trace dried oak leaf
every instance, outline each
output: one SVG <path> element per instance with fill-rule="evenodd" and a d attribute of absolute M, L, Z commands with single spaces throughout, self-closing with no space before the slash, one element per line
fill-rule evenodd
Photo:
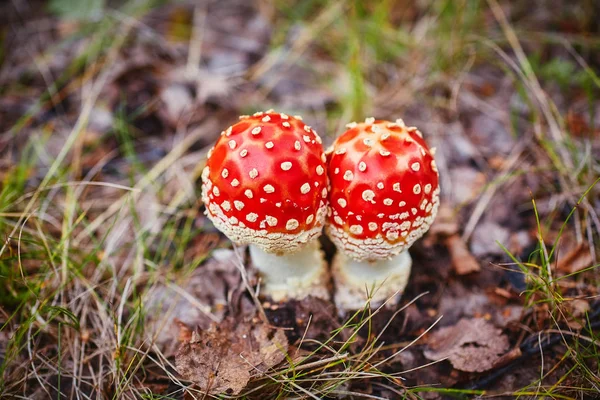
<path fill-rule="evenodd" d="M 457 275 L 464 275 L 480 271 L 480 267 L 477 260 L 470 252 L 466 244 L 458 234 L 455 234 L 448 237 L 445 241 L 445 243 L 449 251 L 451 258 L 452 266 Z"/>
<path fill-rule="evenodd" d="M 227 320 L 219 325 L 213 324 L 207 331 L 193 332 L 190 340 L 182 344 L 176 356 L 176 364 L 177 370 L 182 377 L 197 384 L 204 391 L 210 394 L 226 393 L 234 395 L 240 393 L 252 378 L 261 376 L 269 369 L 283 361 L 288 347 L 288 341 L 282 329 L 273 330 L 262 323 L 237 322 L 232 320 Z"/>
<path fill-rule="evenodd" d="M 508 338 L 501 331 L 485 320 L 480 318 L 473 319 L 460 319 L 456 325 L 442 328 L 432 334 L 428 342 L 429 349 L 424 351 L 424 356 L 431 360 L 436 360 L 447 358 L 455 369 L 468 372 L 481 372 L 491 369 L 494 364 L 509 347 Z"/>

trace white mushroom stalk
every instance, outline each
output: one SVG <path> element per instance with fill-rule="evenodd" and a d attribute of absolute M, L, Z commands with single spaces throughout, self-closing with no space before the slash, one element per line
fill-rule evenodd
<path fill-rule="evenodd" d="M 253 264 L 259 271 L 262 279 L 261 295 L 275 301 L 282 301 L 292 298 L 300 299 L 309 295 L 324 298 L 329 298 L 328 284 L 329 276 L 323 256 L 318 244 L 326 216 L 328 189 L 328 181 L 324 154 L 321 139 L 313 129 L 303 123 L 300 117 L 292 117 L 270 111 L 240 117 L 240 121 L 226 130 L 209 154 L 206 167 L 203 173 L 203 200 L 206 206 L 206 214 L 213 221 L 214 225 L 235 243 L 250 245 L 250 253 Z"/>
<path fill-rule="evenodd" d="M 337 138 L 331 150 L 328 170 L 331 184 L 327 232 L 338 249 L 333 264 L 332 273 L 336 290 L 335 301 L 340 312 L 363 308 L 369 299 L 371 307 L 376 307 L 386 301 L 391 305 L 396 304 L 409 279 L 412 261 L 407 249 L 428 230 L 436 215 L 439 203 L 439 180 L 435 161 L 420 132 L 415 127 L 406 127 L 401 119 L 395 122 L 379 121 L 369 118 L 363 123 L 348 124 L 348 130 Z"/>

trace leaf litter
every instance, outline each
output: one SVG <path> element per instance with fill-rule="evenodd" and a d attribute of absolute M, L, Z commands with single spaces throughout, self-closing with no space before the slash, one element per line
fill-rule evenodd
<path fill-rule="evenodd" d="M 261 378 L 286 358 L 288 346 L 288 342 L 283 329 L 274 329 L 256 318 L 252 320 L 240 322 L 232 319 L 228 319 L 219 324 L 212 324 L 209 329 L 202 331 L 194 331 L 190 340 L 183 343 L 175 356 L 175 360 L 178 373 L 185 379 L 190 381 L 199 386 L 201 391 L 211 394 L 225 393 L 234 395 L 240 393 L 252 379 Z"/>
<path fill-rule="evenodd" d="M 483 372 L 492 368 L 494 364 L 509 348 L 508 338 L 498 329 L 481 317 L 471 319 L 462 319 L 455 325 L 439 329 L 428 338 L 428 347 L 423 354 L 430 360 L 448 359 L 455 369 L 468 372 Z"/>

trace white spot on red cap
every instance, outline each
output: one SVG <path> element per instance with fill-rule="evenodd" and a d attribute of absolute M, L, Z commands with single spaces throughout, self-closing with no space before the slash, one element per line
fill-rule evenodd
<path fill-rule="evenodd" d="M 314 215 L 312 214 L 311 214 L 307 217 L 306 222 L 306 224 L 310 224 L 312 223 L 314 219 Z"/>
<path fill-rule="evenodd" d="M 266 221 L 268 225 L 272 227 L 277 225 L 278 221 L 275 217 L 267 215 L 266 217 Z"/>
<path fill-rule="evenodd" d="M 291 126 L 289 122 L 285 121 L 282 124 L 282 126 L 286 128 L 290 128 Z"/>
<path fill-rule="evenodd" d="M 426 184 L 424 188 L 424 192 L 427 194 L 429 194 L 431 192 L 432 186 L 431 184 Z"/>
<path fill-rule="evenodd" d="M 418 194 L 421 193 L 421 188 L 420 184 L 415 184 L 413 188 L 413 192 L 414 194 Z"/>
<path fill-rule="evenodd" d="M 232 187 L 235 187 L 239 186 L 240 183 L 239 180 L 234 178 L 231 182 Z"/>
<path fill-rule="evenodd" d="M 274 143 L 271 141 L 269 141 L 265 143 L 265 147 L 268 149 L 272 149 L 274 147 Z"/>
<path fill-rule="evenodd" d="M 282 170 L 287 171 L 291 169 L 292 167 L 292 163 L 288 161 L 284 162 L 282 162 L 281 165 L 280 164 Z"/>
<path fill-rule="evenodd" d="M 377 223 L 373 222 L 369 222 L 368 225 L 370 231 L 375 231 L 379 228 L 378 227 Z"/>
<path fill-rule="evenodd" d="M 368 124 L 373 124 L 375 122 L 375 118 L 373 117 L 369 117 L 365 119 L 365 123 Z"/>
<path fill-rule="evenodd" d="M 229 141 L 228 144 L 230 148 L 230 149 L 234 150 L 237 144 L 234 139 L 233 141 L 233 139 Z"/>
<path fill-rule="evenodd" d="M 222 202 L 221 206 L 225 211 L 230 211 L 231 209 L 231 203 L 228 201 L 223 201 L 223 204 Z"/>
<path fill-rule="evenodd" d="M 391 206 L 393 204 L 393 200 L 389 198 L 387 198 L 383 200 L 384 205 L 389 206 Z"/>
<path fill-rule="evenodd" d="M 346 148 L 342 148 L 344 147 L 340 148 L 336 150 L 335 149 L 335 154 L 337 155 L 341 155 L 346 153 Z"/>
<path fill-rule="evenodd" d="M 213 194 L 217 197 L 221 196 L 220 195 L 220 192 L 217 186 L 214 186 L 213 189 Z"/>
<path fill-rule="evenodd" d="M 245 206 L 243 202 L 238 200 L 235 200 L 234 203 L 235 208 L 238 210 L 242 210 L 244 207 Z"/>
<path fill-rule="evenodd" d="M 275 188 L 272 185 L 268 184 L 264 186 L 263 189 L 266 193 L 273 193 L 275 192 Z"/>
<path fill-rule="evenodd" d="M 247 198 L 251 199 L 253 198 L 253 194 L 251 190 L 250 189 L 246 189 L 244 193 L 246 197 L 249 197 Z"/>
<path fill-rule="evenodd" d="M 249 172 L 249 175 L 251 179 L 253 179 L 257 177 L 258 176 L 258 172 L 256 168 L 252 168 Z"/>
<path fill-rule="evenodd" d="M 379 152 L 381 156 L 387 157 L 388 156 L 391 154 L 389 151 L 381 149 Z"/>
<path fill-rule="evenodd" d="M 221 173 L 222 178 L 227 178 L 229 174 L 229 173 L 228 169 L 224 168 Z"/>
<path fill-rule="evenodd" d="M 324 172 L 324 168 L 320 165 L 319 165 L 316 167 L 316 171 L 317 175 L 322 175 Z"/>
<path fill-rule="evenodd" d="M 247 156 L 248 152 L 246 149 L 244 149 L 240 151 L 240 157 L 242 157 L 242 158 Z"/>
<path fill-rule="evenodd" d="M 362 199 L 369 202 L 374 203 L 375 194 L 372 190 L 368 189 L 362 192 Z"/>
<path fill-rule="evenodd" d="M 271 120 L 270 116 L 267 115 L 263 117 L 262 120 L 264 122 L 269 122 Z"/>
<path fill-rule="evenodd" d="M 359 172 L 360 171 L 362 172 L 366 171 L 367 167 L 366 163 L 363 161 L 361 161 L 358 165 Z"/>
<path fill-rule="evenodd" d="M 352 234 L 359 235 L 363 233 L 363 227 L 360 225 L 351 225 L 349 229 Z"/>
<path fill-rule="evenodd" d="M 289 230 L 293 230 L 299 227 L 299 222 L 295 219 L 289 219 L 286 223 L 286 229 Z"/>
<path fill-rule="evenodd" d="M 411 164 L 411 169 L 416 172 L 420 170 L 420 164 L 419 162 L 415 162 Z"/>
<path fill-rule="evenodd" d="M 397 231 L 388 231 L 386 234 L 386 238 L 390 241 L 394 241 L 398 239 L 399 235 Z"/>
<path fill-rule="evenodd" d="M 353 171 L 347 170 L 344 174 L 343 179 L 347 181 L 352 181 L 354 176 L 352 172 Z"/>
<path fill-rule="evenodd" d="M 261 133 L 262 128 L 260 126 L 256 126 L 258 127 L 254 127 L 251 131 L 252 136 L 253 135 L 257 135 Z"/>
<path fill-rule="evenodd" d="M 258 218 L 258 214 L 254 213 L 250 213 L 246 215 L 246 220 L 249 222 L 256 222 L 256 221 Z"/>
<path fill-rule="evenodd" d="M 296 140 L 294 144 L 294 145 L 295 150 L 299 150 L 297 151 L 301 150 L 301 145 L 300 141 Z"/>
<path fill-rule="evenodd" d="M 308 183 L 304 183 L 301 187 L 300 189 L 302 194 L 307 194 L 310 190 L 310 184 Z"/>
<path fill-rule="evenodd" d="M 341 198 L 340 197 L 337 201 L 338 204 L 343 208 L 345 208 L 347 205 L 347 201 L 345 199 Z"/>
<path fill-rule="evenodd" d="M 346 128 L 351 129 L 355 128 L 357 125 L 357 123 L 355 122 L 351 122 L 347 124 L 346 123 Z"/>

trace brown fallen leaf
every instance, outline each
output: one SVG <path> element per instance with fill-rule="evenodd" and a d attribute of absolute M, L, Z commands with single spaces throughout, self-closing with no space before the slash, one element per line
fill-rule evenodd
<path fill-rule="evenodd" d="M 471 273 L 480 271 L 480 266 L 477 260 L 470 252 L 466 244 L 458 234 L 455 234 L 448 237 L 445 241 L 445 243 L 449 251 L 451 258 L 452 266 L 457 275 L 465 275 Z"/>
<path fill-rule="evenodd" d="M 558 270 L 570 274 L 584 269 L 591 266 L 593 263 L 593 258 L 590 251 L 589 246 L 585 241 L 578 244 L 564 255 L 559 257 L 557 265 Z"/>
<path fill-rule="evenodd" d="M 193 332 L 191 339 L 181 345 L 176 356 L 176 364 L 177 370 L 182 377 L 197 384 L 204 392 L 211 394 L 225 393 L 234 395 L 240 393 L 252 378 L 260 377 L 269 369 L 283 361 L 287 352 L 288 344 L 285 334 L 281 329 L 273 330 L 262 322 L 240 322 L 229 319 L 220 324 L 214 324 L 206 331 Z"/>
<path fill-rule="evenodd" d="M 474 319 L 461 319 L 456 325 L 442 328 L 432 334 L 428 342 L 429 348 L 423 352 L 425 357 L 431 360 L 436 360 L 447 358 L 455 369 L 468 372 L 481 372 L 491 369 L 494 364 L 509 347 L 508 338 L 498 329 L 484 319 L 476 318 Z"/>

